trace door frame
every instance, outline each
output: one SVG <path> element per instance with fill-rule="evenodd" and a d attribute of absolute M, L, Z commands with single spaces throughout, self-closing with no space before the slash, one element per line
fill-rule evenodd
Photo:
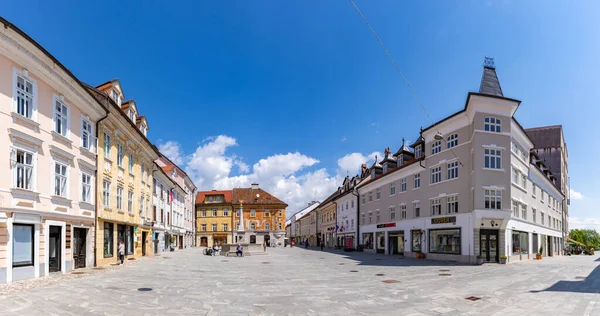
<path fill-rule="evenodd" d="M 72 230 L 73 230 L 72 245 L 71 250 L 72 248 L 73 264 L 73 269 L 78 269 L 77 265 L 75 261 L 75 251 L 73 250 L 80 250 L 79 248 L 75 249 L 78 245 L 78 244 L 75 237 L 75 232 L 79 229 L 80 232 L 84 232 L 83 237 L 85 242 L 83 243 L 84 255 L 84 260 L 83 264 L 84 264 L 83 268 L 88 267 L 88 250 L 87 246 L 88 244 L 88 236 L 87 236 L 90 229 L 86 227 L 73 227 Z"/>
<path fill-rule="evenodd" d="M 142 231 L 142 256 L 146 256 L 147 254 L 146 249 L 147 237 L 147 233 L 146 231 Z"/>
<path fill-rule="evenodd" d="M 497 263 L 499 262 L 499 254 L 500 250 L 499 243 L 499 230 L 489 229 L 481 229 L 479 232 L 479 246 L 480 254 L 478 255 L 484 255 L 485 257 L 485 262 L 494 262 L 490 260 L 492 259 L 491 257 L 489 261 L 488 259 L 490 246 L 489 248 L 489 236 L 494 235 L 496 236 L 496 252 L 495 261 Z M 481 239 L 482 235 L 487 235 L 486 241 L 488 241 L 488 245 L 486 245 L 487 254 L 482 254 L 482 248 Z"/>
<path fill-rule="evenodd" d="M 66 223 L 64 222 L 50 220 L 46 220 L 44 224 L 44 237 L 45 245 L 49 245 L 50 230 L 50 226 L 61 226 L 61 245 L 60 249 L 61 253 L 61 269 L 60 273 L 65 273 L 66 269 Z M 48 253 L 49 249 L 47 247 L 46 254 L 44 260 L 44 269 L 45 275 L 49 275 L 49 257 Z"/>

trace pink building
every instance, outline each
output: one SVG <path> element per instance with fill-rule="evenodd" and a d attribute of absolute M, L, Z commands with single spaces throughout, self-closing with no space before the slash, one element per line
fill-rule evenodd
<path fill-rule="evenodd" d="M 52 272 L 64 273 L 76 268 L 94 265 L 93 245 L 96 202 L 95 196 L 96 154 L 96 123 L 106 115 L 106 111 L 71 72 L 31 38 L 6 20 L 0 18 L 0 127 L 4 130 L 0 135 L 0 165 L 3 169 L 0 179 L 0 282 L 8 282 L 47 275 Z"/>

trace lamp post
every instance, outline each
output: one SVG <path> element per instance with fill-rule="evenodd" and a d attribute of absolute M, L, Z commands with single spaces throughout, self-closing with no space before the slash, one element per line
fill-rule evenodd
<path fill-rule="evenodd" d="M 237 231 L 239 232 L 243 232 L 244 231 L 243 216 L 243 200 L 240 200 L 239 218 Z M 240 237 L 243 235 L 239 235 L 238 233 L 238 243 L 241 242 Z"/>

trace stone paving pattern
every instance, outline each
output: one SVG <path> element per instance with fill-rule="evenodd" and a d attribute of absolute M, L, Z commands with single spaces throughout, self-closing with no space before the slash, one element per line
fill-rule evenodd
<path fill-rule="evenodd" d="M 561 257 L 504 265 L 492 264 L 474 266 L 362 253 L 326 252 L 296 248 L 277 248 L 268 250 L 267 254 L 241 258 L 204 256 L 200 249 L 190 249 L 132 262 L 128 261 L 124 266 L 111 266 L 103 270 L 86 269 L 83 275 L 60 275 L 0 286 L 0 315 L 314 315 L 600 315 L 600 258 L 596 256 Z M 473 301 L 465 299 L 472 296 L 481 299 Z M 139 288 L 151 288 L 151 291 L 138 291 Z"/>

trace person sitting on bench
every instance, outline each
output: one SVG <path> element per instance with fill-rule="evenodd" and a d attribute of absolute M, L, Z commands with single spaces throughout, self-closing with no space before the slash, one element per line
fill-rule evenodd
<path fill-rule="evenodd" d="M 243 248 L 239 243 L 236 249 L 236 256 L 242 256 L 243 258 Z"/>

